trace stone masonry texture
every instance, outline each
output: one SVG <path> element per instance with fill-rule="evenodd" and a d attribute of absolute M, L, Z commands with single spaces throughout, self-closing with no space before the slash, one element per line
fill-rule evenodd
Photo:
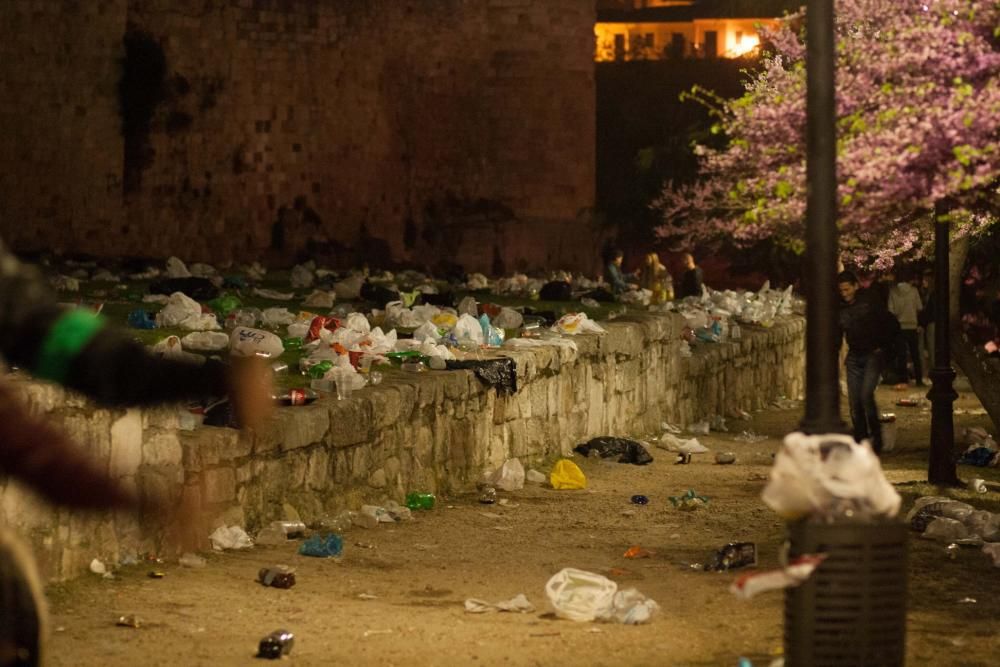
<path fill-rule="evenodd" d="M 362 503 L 402 502 L 407 492 L 417 490 L 446 494 L 472 490 L 481 475 L 513 457 L 542 469 L 580 443 L 598 435 L 639 435 L 658 431 L 661 421 L 684 425 L 709 417 L 763 408 L 779 396 L 798 397 L 803 392 L 805 320 L 797 317 L 781 319 L 771 328 L 745 327 L 742 341 L 698 346 L 690 359 L 679 356 L 679 335 L 685 321 L 678 315 L 637 315 L 606 323 L 607 335 L 578 335 L 576 355 L 548 347 L 524 351 L 497 351 L 516 359 L 519 391 L 508 398 L 481 384 L 469 370 L 410 374 L 389 371 L 381 384 L 361 390 L 345 401 L 325 398 L 307 406 L 281 409 L 259 433 L 204 426 L 185 431 L 175 406 L 140 411 L 100 409 L 54 386 L 12 376 L 31 408 L 71 432 L 85 450 L 125 483 L 145 494 L 155 494 L 179 510 L 176 523 L 130 514 L 77 514 L 51 507 L 13 481 L 0 481 L 0 526 L 8 525 L 30 540 L 45 574 L 54 581 L 80 575 L 95 556 L 113 563 L 129 552 L 163 552 L 175 536 L 207 549 L 207 537 L 218 524 L 239 524 L 253 534 L 272 520 L 296 516 L 309 523 L 343 509 L 357 509 Z"/>
<path fill-rule="evenodd" d="M 586 233 L 594 203 L 595 113 L 593 54 L 594 2 L 586 0 L 10 0 L 0 3 L 0 127 L 0 198 L 5 202 L 0 231 L 15 250 L 82 252 L 103 256 L 183 257 L 195 261 L 295 261 L 307 254 L 343 266 L 361 262 L 433 266 L 444 257 L 468 270 L 498 273 L 553 266 L 592 270 L 595 250 Z"/>

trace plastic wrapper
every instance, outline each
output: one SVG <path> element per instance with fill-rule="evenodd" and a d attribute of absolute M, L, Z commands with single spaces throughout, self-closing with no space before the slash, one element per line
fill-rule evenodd
<path fill-rule="evenodd" d="M 749 599 L 760 593 L 797 586 L 805 582 L 825 558 L 825 554 L 801 556 L 792 561 L 785 567 L 781 569 L 743 575 L 731 584 L 729 590 L 740 599 Z"/>

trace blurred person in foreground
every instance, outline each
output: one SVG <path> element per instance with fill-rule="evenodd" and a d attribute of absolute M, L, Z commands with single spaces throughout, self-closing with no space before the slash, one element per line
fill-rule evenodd
<path fill-rule="evenodd" d="M 154 356 L 141 344 L 107 326 L 106 321 L 91 311 L 61 307 L 40 274 L 10 254 L 0 241 L 0 353 L 5 361 L 37 377 L 85 394 L 103 407 L 144 406 L 190 399 L 229 396 L 241 425 L 255 427 L 268 417 L 273 408 L 270 377 L 262 360 L 237 358 L 229 365 L 211 359 L 201 365 Z M 18 393 L 0 378 L 0 474 L 17 479 L 51 502 L 70 508 L 87 510 L 140 509 L 140 498 L 110 477 L 106 469 L 87 457 L 66 434 L 31 415 Z M 0 529 L 0 667 L 41 664 L 44 653 L 46 607 L 38 574 L 28 551 L 9 530 Z M 144 509 L 169 512 L 156 498 L 143 498 Z"/>

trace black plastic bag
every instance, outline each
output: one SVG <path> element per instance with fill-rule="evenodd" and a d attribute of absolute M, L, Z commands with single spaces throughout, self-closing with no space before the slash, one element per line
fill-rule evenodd
<path fill-rule="evenodd" d="M 400 300 L 400 296 L 398 292 L 382 286 L 372 284 L 366 281 L 360 288 L 360 296 L 362 300 L 373 302 L 383 307 L 388 303 Z"/>
<path fill-rule="evenodd" d="M 653 458 L 641 443 L 628 439 L 606 436 L 602 436 L 575 447 L 574 451 L 588 457 L 592 451 L 596 451 L 602 459 L 618 456 L 618 463 L 629 463 L 637 465 L 645 465 L 652 462 Z"/>
<path fill-rule="evenodd" d="M 472 370 L 480 381 L 496 389 L 498 394 L 504 394 L 511 395 L 517 392 L 516 362 L 512 358 L 504 357 L 484 360 L 446 361 L 446 368 L 450 370 L 461 369 Z"/>
<path fill-rule="evenodd" d="M 219 296 L 220 290 L 209 279 L 200 277 L 186 277 L 182 278 L 169 278 L 155 281 L 150 284 L 148 290 L 150 294 L 159 294 L 170 295 L 176 292 L 182 292 L 189 297 L 197 301 L 205 301 L 214 299 Z"/>
<path fill-rule="evenodd" d="M 572 300 L 572 286 L 567 281 L 552 281 L 543 285 L 539 292 L 539 299 L 549 301 L 567 301 Z"/>

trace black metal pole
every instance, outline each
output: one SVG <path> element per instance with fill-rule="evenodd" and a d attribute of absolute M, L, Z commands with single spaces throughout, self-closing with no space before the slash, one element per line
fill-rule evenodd
<path fill-rule="evenodd" d="M 804 433 L 815 434 L 845 432 L 846 428 L 840 416 L 839 342 L 837 335 L 838 297 L 835 284 L 837 261 L 837 205 L 834 60 L 834 17 L 833 0 L 810 0 L 807 11 L 807 188 L 805 284 L 806 302 L 806 373 L 805 416 L 800 428 Z"/>
<path fill-rule="evenodd" d="M 949 224 L 938 219 L 946 212 L 940 203 L 935 210 L 935 279 L 934 292 L 935 306 L 934 367 L 928 372 L 933 385 L 926 396 L 932 402 L 931 421 L 931 437 L 928 472 L 928 482 L 941 485 L 959 485 L 954 454 L 953 402 L 959 397 L 952 384 L 957 374 L 951 365 L 950 344 Z"/>

